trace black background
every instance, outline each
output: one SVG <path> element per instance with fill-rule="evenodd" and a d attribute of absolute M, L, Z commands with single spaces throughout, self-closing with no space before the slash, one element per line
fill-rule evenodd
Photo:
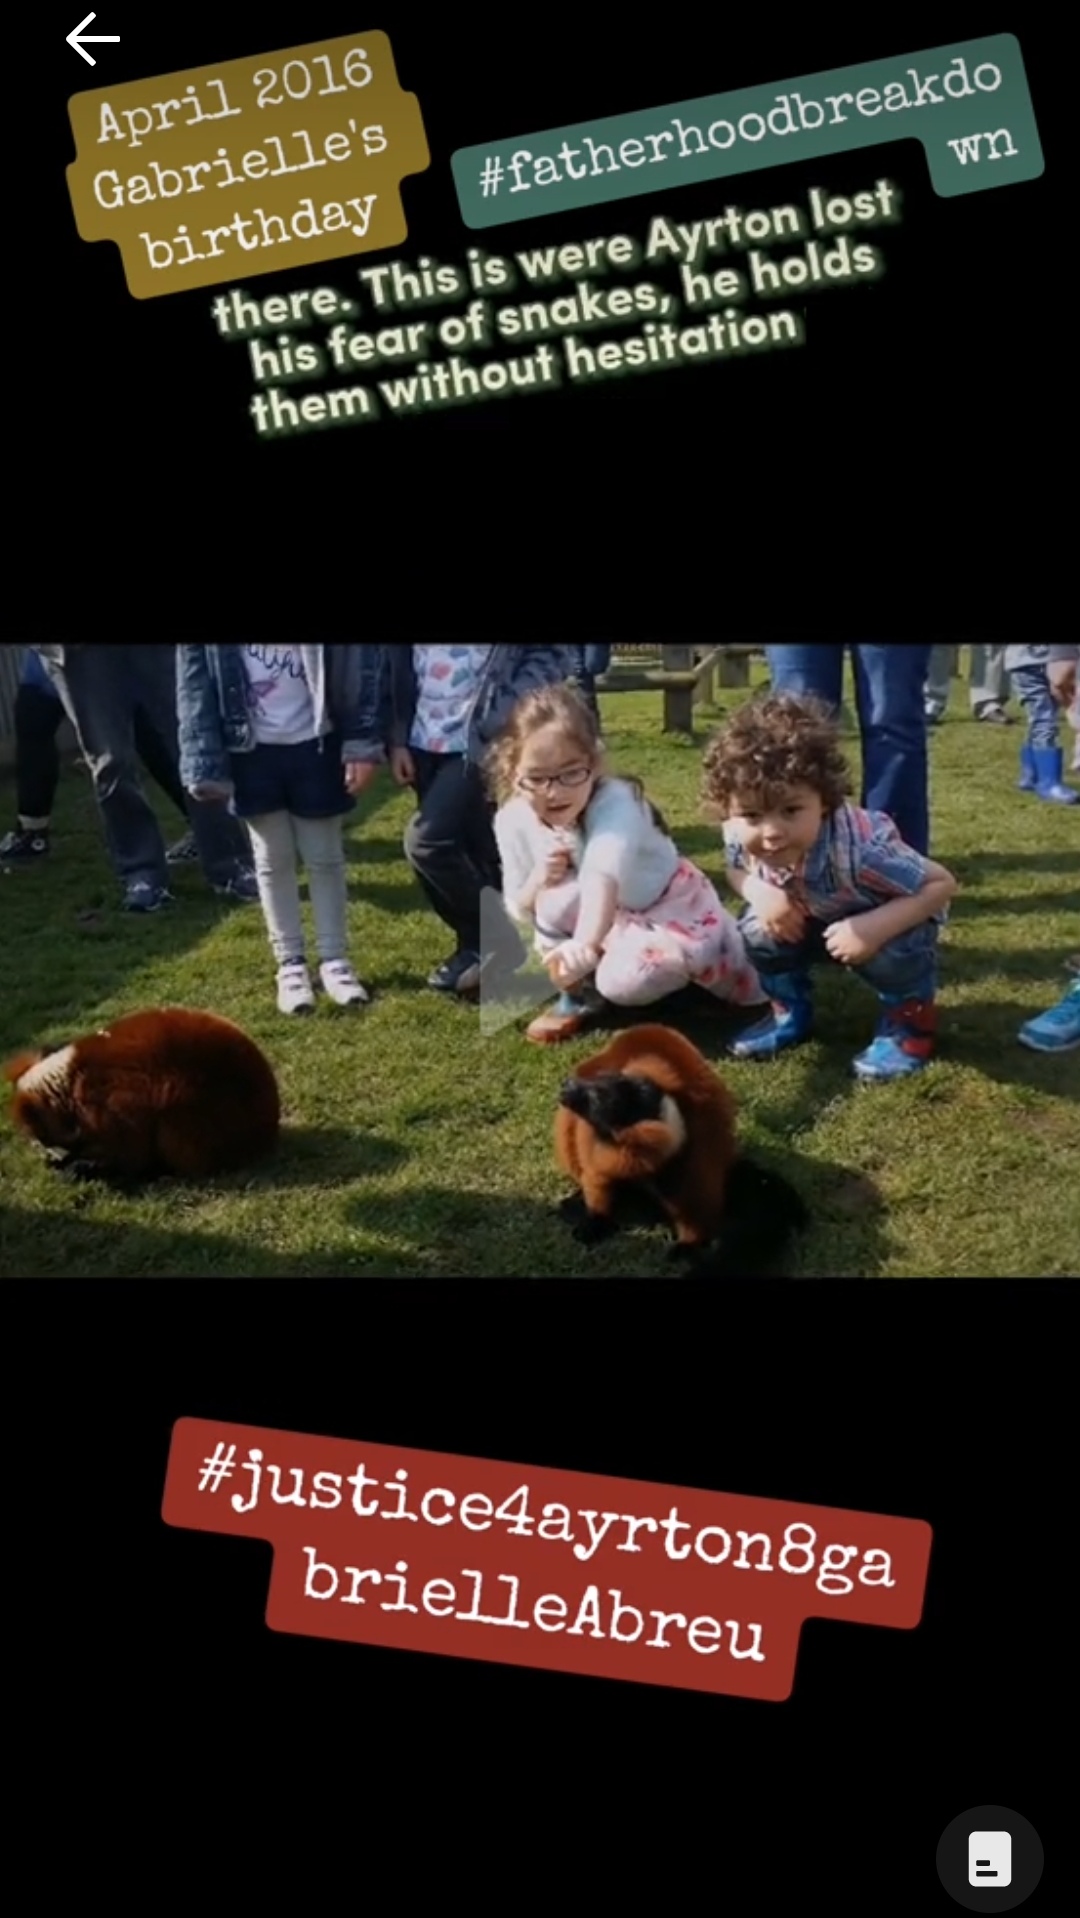
<path fill-rule="evenodd" d="M 575 1902 L 658 1860 L 666 1909 L 735 1895 L 739 1912 L 815 1897 L 833 1912 L 949 1909 L 933 1865 L 940 1831 L 967 1804 L 1014 1805 L 1043 1836 L 1048 1865 L 1033 1908 L 1051 1910 L 1066 1837 L 1051 1750 L 1075 1701 L 1065 1602 L 1067 1291 L 1053 1284 L 817 1285 L 731 1289 L 299 1283 L 81 1286 L 15 1293 L 21 1438 L 39 1448 L 32 1482 L 12 1494 L 26 1624 L 26 1737 L 39 1736 L 64 1804 L 106 1789 L 113 1874 L 133 1885 L 143 1849 L 218 1896 L 219 1874 L 301 1863 L 308 1902 L 401 1897 L 419 1865 L 488 1908 Z M 1056 49 L 1012 17 L 895 14 L 849 29 L 713 10 L 652 19 L 616 10 L 383 11 L 403 85 L 419 94 L 434 165 L 404 187 L 411 258 L 643 228 L 653 212 L 681 218 L 892 177 L 905 195 L 882 283 L 808 300 L 809 344 L 787 354 L 261 446 L 246 419 L 247 367 L 212 334 L 208 292 L 135 303 L 114 248 L 79 241 L 66 194 L 69 92 L 354 31 L 367 17 L 328 7 L 270 19 L 185 8 L 170 20 L 103 4 L 92 30 L 122 34 L 91 71 L 63 43 L 80 9 L 58 17 L 40 57 L 37 297 L 21 328 L 34 367 L 8 378 L 16 478 L 10 588 L 25 636 L 228 636 L 247 626 L 377 636 L 682 635 L 789 630 L 874 636 L 1043 633 L 1064 581 L 1050 514 L 1068 350 L 1047 261 L 1062 243 L 1063 135 L 1046 102 Z M 791 1702 L 777 1706 L 282 1638 L 263 1627 L 268 1549 L 166 1529 L 160 1507 L 171 1422 L 186 1414 L 924 1518 L 936 1530 L 925 1621 L 914 1634 L 810 1624 Z M 473 236 L 460 227 L 448 159 L 458 146 L 1003 31 L 1019 31 L 1048 169 L 1041 181 L 950 201 L 934 197 L 917 143 Z M 344 279 L 325 267 L 251 282 L 256 293 Z"/>
<path fill-rule="evenodd" d="M 893 13 L 884 24 L 842 28 L 803 13 L 791 27 L 724 14 L 627 20 L 606 8 L 575 7 L 570 16 L 389 7 L 378 16 L 394 47 L 400 83 L 419 97 L 432 155 L 430 171 L 403 183 L 409 239 L 397 252 L 251 279 L 254 295 L 328 283 L 349 291 L 350 270 L 390 257 L 462 261 L 470 244 L 498 251 L 627 230 L 642 239 L 653 214 L 681 220 L 803 196 L 812 184 L 843 193 L 890 177 L 902 190 L 901 224 L 868 235 L 886 253 L 884 278 L 807 296 L 807 344 L 727 362 L 261 442 L 246 411 L 253 386 L 245 346 L 220 341 L 209 315 L 216 288 L 138 302 L 128 294 L 117 248 L 78 238 L 63 169 L 73 159 L 68 93 L 356 31 L 357 13 L 327 5 L 291 19 L 185 6 L 167 23 L 121 5 L 93 25 L 122 35 L 90 70 L 55 36 L 35 226 L 48 297 L 36 300 L 37 380 L 15 379 L 11 396 L 37 457 L 17 509 L 27 525 L 77 524 L 78 563 L 42 573 L 29 553 L 22 582 L 34 620 L 79 613 L 113 624 L 138 615 L 158 637 L 189 636 L 193 623 L 326 621 L 327 631 L 514 632 L 574 623 L 598 632 L 691 635 L 725 625 L 861 630 L 907 638 L 913 619 L 950 627 L 1054 604 L 1054 562 L 1041 531 L 1040 473 L 1058 441 L 1067 355 L 1053 295 L 1061 246 L 1062 135 L 1044 102 L 1057 47 L 1031 29 L 1020 36 L 1047 168 L 1040 180 L 948 200 L 934 195 L 918 140 L 476 233 L 462 227 L 448 158 L 458 146 L 907 53 L 1018 27 L 978 11 Z"/>
<path fill-rule="evenodd" d="M 106 1740 L 117 1795 L 148 1787 L 158 1839 L 211 1871 L 215 1801 L 240 1863 L 296 1858 L 315 1874 L 400 1869 L 424 1864 L 501 1907 L 530 1893 L 560 1905 L 594 1873 L 609 1892 L 656 1861 L 680 1910 L 705 1882 L 741 1912 L 818 1901 L 838 1914 L 946 1909 L 934 1862 L 941 1831 L 970 1804 L 1001 1802 L 1031 1820 L 1047 1851 L 1039 1909 L 1057 1910 L 1067 1837 L 1062 1766 L 1075 1694 L 1068 1570 L 1071 1343 L 1064 1335 L 1065 1286 L 968 1283 L 695 1287 L 312 1282 L 215 1285 L 213 1281 L 38 1290 L 78 1362 L 39 1368 L 33 1488 L 26 1501 L 49 1540 L 26 1596 L 34 1630 L 73 1706 L 62 1736 L 78 1772 Z M 923 1518 L 935 1529 L 924 1621 L 912 1633 L 809 1622 L 791 1700 L 769 1704 L 279 1636 L 264 1627 L 269 1546 L 166 1528 L 160 1510 L 172 1420 L 187 1415 Z M 581 1875 L 570 1864 L 573 1833 L 585 1836 Z M 390 1829 L 403 1816 L 412 1835 L 403 1850 Z"/>

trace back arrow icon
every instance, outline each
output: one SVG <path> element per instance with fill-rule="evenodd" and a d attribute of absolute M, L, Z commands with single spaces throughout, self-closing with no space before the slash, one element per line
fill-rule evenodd
<path fill-rule="evenodd" d="M 85 35 L 83 31 L 97 16 L 92 11 L 66 38 L 68 44 L 92 66 L 96 64 L 95 58 L 86 51 L 84 39 L 94 44 L 106 42 L 119 43 L 120 35 L 99 35 L 95 36 Z"/>

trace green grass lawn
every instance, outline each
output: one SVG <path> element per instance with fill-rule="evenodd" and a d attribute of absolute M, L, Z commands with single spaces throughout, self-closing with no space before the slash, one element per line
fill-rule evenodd
<path fill-rule="evenodd" d="M 84 771 L 71 767 L 63 776 L 52 855 L 34 872 L 0 872 L 0 1056 L 39 1042 L 59 1043 L 136 1008 L 169 1002 L 213 1008 L 243 1024 L 268 1052 L 280 1076 L 287 1125 L 275 1164 L 195 1190 L 165 1182 L 135 1199 L 67 1185 L 0 1116 L 0 1272 L 5 1277 L 649 1278 L 664 1275 L 665 1234 L 644 1227 L 588 1254 L 574 1244 L 553 1209 L 565 1190 L 551 1153 L 556 1090 L 568 1067 L 601 1044 L 595 1036 L 546 1051 L 526 1044 L 518 1028 L 483 1036 L 476 1010 L 425 991 L 422 981 L 449 941 L 421 905 L 399 848 L 411 801 L 382 781 L 347 827 L 355 962 L 376 997 L 359 1015 L 321 1005 L 315 1019 L 290 1022 L 276 1012 L 272 967 L 258 907 L 229 908 L 208 894 L 197 868 L 178 872 L 174 908 L 144 921 L 120 913 Z M 1034 1056 L 1015 1043 L 1017 1025 L 1065 989 L 1064 956 L 1080 947 L 1080 820 L 1014 791 L 1020 727 L 1005 731 L 971 723 L 959 684 L 947 722 L 932 738 L 934 853 L 957 872 L 961 886 L 943 948 L 940 1059 L 917 1080 L 885 1089 L 855 1086 L 848 1065 L 872 1033 L 876 1003 L 859 981 L 828 973 L 820 981 L 818 1038 L 771 1065 L 721 1062 L 730 1016 L 702 1002 L 667 1012 L 718 1062 L 740 1103 L 744 1138 L 765 1161 L 786 1171 L 809 1201 L 816 1223 L 790 1267 L 794 1277 L 1063 1277 L 1080 1273 L 1080 1055 Z M 655 694 L 609 696 L 605 716 L 614 763 L 644 778 L 690 854 L 719 875 L 717 838 L 696 816 L 700 741 L 664 739 Z M 10 775 L 1 776 L 2 831 L 14 809 Z M 162 798 L 161 818 L 170 839 L 181 827 Z"/>

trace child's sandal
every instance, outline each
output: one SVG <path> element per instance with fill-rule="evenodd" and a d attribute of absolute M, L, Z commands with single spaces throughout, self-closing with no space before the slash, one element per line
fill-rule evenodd
<path fill-rule="evenodd" d="M 526 1039 L 535 1044 L 556 1044 L 572 1038 L 594 1024 L 602 1008 L 602 1002 L 595 991 L 588 991 L 581 997 L 563 993 L 556 1005 L 533 1020 L 526 1031 Z"/>

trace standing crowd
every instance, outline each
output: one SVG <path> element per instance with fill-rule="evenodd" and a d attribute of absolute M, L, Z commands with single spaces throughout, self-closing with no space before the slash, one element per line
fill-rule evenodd
<path fill-rule="evenodd" d="M 686 856 L 639 780 L 607 767 L 596 688 L 610 664 L 611 646 L 338 644 L 36 644 L 29 649 L 16 707 L 18 820 L 0 844 L 4 864 L 32 864 L 46 855 L 59 767 L 55 737 L 66 714 L 91 775 L 111 863 L 129 912 L 155 912 L 170 904 L 169 864 L 192 857 L 221 897 L 261 905 L 283 1014 L 311 1012 L 319 989 L 338 1005 L 362 1006 L 370 996 L 349 955 L 344 821 L 382 770 L 415 797 L 403 850 L 422 897 L 447 930 L 448 951 L 427 979 L 432 990 L 472 998 L 522 968 L 530 946 L 547 969 L 556 998 L 527 1028 L 533 1043 L 552 1044 L 583 1031 L 609 1007 L 653 1007 L 690 984 L 758 1015 L 731 1044 L 736 1057 L 766 1059 L 806 1040 L 813 1027 L 813 970 L 830 961 L 860 976 L 879 1002 L 877 1031 L 852 1064 L 859 1079 L 879 1083 L 920 1070 L 935 1053 L 938 940 L 957 881 L 929 852 L 928 728 L 942 718 L 952 660 L 932 645 L 851 645 L 863 778 L 856 804 L 839 728 L 845 645 L 824 643 L 768 645 L 771 686 L 736 709 L 707 744 L 701 803 L 722 834 L 731 911 L 705 872 Z M 1020 790 L 1055 806 L 1080 802 L 1065 776 L 1062 719 L 1080 730 L 1075 644 L 983 648 L 970 687 L 975 718 L 1008 725 L 1006 678 L 1028 717 L 1020 758 Z M 1061 1000 L 1019 1031 L 1023 1043 L 1051 1052 L 1080 1045 L 1080 977 Z M 140 762 L 172 801 L 188 830 L 168 849 L 140 781 Z M 308 877 L 313 943 L 303 923 L 300 871 Z"/>

